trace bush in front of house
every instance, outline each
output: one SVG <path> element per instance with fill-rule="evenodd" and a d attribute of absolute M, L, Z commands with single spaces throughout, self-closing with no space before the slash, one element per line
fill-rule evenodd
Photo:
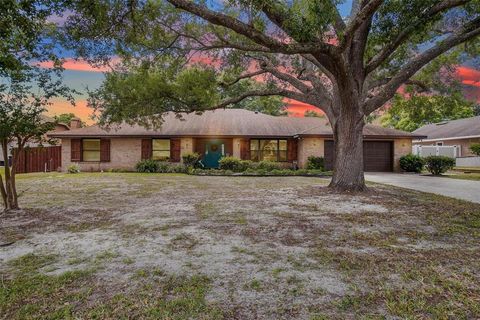
<path fill-rule="evenodd" d="M 256 164 L 256 168 L 254 169 L 261 170 L 265 170 L 263 171 L 269 172 L 274 170 L 278 170 L 282 169 L 279 163 L 270 161 L 263 160 L 265 161 L 261 161 Z"/>
<path fill-rule="evenodd" d="M 223 158 L 219 160 L 219 169 L 224 170 L 229 170 L 233 172 L 243 172 L 249 169 L 254 169 L 258 165 L 250 160 L 242 160 L 238 158 L 230 156 L 228 157 L 223 157 Z"/>
<path fill-rule="evenodd" d="M 69 167 L 68 165 L 67 172 L 72 174 L 79 173 L 80 173 L 80 169 L 78 165 L 74 164 L 71 164 Z"/>
<path fill-rule="evenodd" d="M 425 163 L 424 159 L 419 156 L 411 154 L 407 154 L 407 155 L 401 157 L 399 161 L 401 169 L 407 172 L 411 172 L 420 173 L 424 167 Z"/>
<path fill-rule="evenodd" d="M 322 157 L 313 156 L 309 156 L 307 160 L 307 169 L 320 170 L 324 170 L 324 158 Z"/>
<path fill-rule="evenodd" d="M 182 156 L 183 163 L 186 167 L 190 167 L 195 168 L 197 167 L 200 159 L 201 159 L 201 155 L 199 153 L 193 152 L 195 153 L 187 153 L 183 155 Z"/>
<path fill-rule="evenodd" d="M 480 143 L 474 143 L 469 146 L 471 147 L 469 147 L 472 152 L 473 153 L 478 156 L 480 156 Z"/>
<path fill-rule="evenodd" d="M 453 158 L 448 157 L 444 156 L 430 156 L 425 158 L 425 165 L 428 171 L 432 173 L 434 175 L 440 175 L 444 173 L 455 166 L 455 159 Z"/>
<path fill-rule="evenodd" d="M 144 159 L 146 160 L 141 160 L 141 161 L 137 163 L 135 167 L 137 172 L 144 173 L 154 173 L 158 172 L 160 165 L 159 161 L 157 161 L 150 159 Z"/>

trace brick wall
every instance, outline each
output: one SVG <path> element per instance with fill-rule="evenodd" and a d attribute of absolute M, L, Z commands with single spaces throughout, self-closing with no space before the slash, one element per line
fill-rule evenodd
<path fill-rule="evenodd" d="M 398 139 L 394 140 L 394 160 L 393 158 L 394 164 L 394 171 L 397 172 L 401 171 L 399 161 L 400 157 L 410 153 L 412 152 L 412 140 L 410 139 Z"/>
<path fill-rule="evenodd" d="M 313 156 L 324 157 L 324 138 L 303 138 L 298 141 L 298 164 L 300 168 L 306 168 L 307 160 L 309 156 Z"/>

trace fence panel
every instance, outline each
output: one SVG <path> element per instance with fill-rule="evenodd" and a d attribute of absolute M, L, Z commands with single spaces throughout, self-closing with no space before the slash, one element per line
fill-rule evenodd
<path fill-rule="evenodd" d="M 30 147 L 23 150 L 19 155 L 18 163 L 17 168 L 17 173 L 45 172 L 56 171 L 61 165 L 61 146 L 50 146 L 48 147 Z M 17 148 L 12 151 L 17 153 Z"/>
<path fill-rule="evenodd" d="M 418 155 L 422 157 L 435 156 L 435 155 L 451 157 L 451 158 L 455 158 L 460 156 L 460 148 L 456 146 L 429 146 L 415 145 L 413 146 L 412 147 L 412 153 L 416 155 Z"/>

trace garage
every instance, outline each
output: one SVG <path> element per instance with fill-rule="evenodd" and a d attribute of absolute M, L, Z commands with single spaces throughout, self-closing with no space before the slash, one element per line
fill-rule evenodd
<path fill-rule="evenodd" d="M 364 155 L 364 171 L 369 172 L 389 172 L 393 171 L 393 145 L 392 141 L 364 141 L 364 145 L 363 149 Z M 332 140 L 326 140 L 325 143 L 324 155 L 325 163 L 325 167 L 328 171 L 333 169 L 334 145 Z"/>

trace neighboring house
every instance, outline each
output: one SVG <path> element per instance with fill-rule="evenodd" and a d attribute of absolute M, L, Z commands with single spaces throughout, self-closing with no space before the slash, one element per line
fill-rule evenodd
<path fill-rule="evenodd" d="M 66 131 L 71 129 L 72 128 L 79 128 L 81 125 L 81 120 L 78 118 L 73 118 L 70 124 L 58 123 L 56 124 L 54 129 L 47 133 L 47 137 L 50 133 Z M 5 160 L 3 154 L 2 148 L 0 145 L 0 166 L 4 166 L 5 162 Z M 55 119 L 51 117 L 43 115 L 42 118 L 44 122 L 55 122 Z M 10 158 L 11 156 L 11 150 L 17 145 L 14 143 L 10 143 L 9 146 L 8 154 Z M 26 147 L 31 147 L 29 148 L 35 147 L 39 145 L 38 143 L 30 142 L 32 143 L 28 143 Z"/>
<path fill-rule="evenodd" d="M 112 169 L 122 169 L 133 170 L 136 163 L 143 159 L 167 160 L 179 163 L 183 154 L 197 152 L 202 155 L 202 161 L 205 166 L 213 168 L 218 167 L 218 161 L 223 156 L 231 156 L 256 161 L 265 160 L 281 162 L 288 166 L 297 165 L 305 168 L 308 156 L 320 156 L 325 157 L 327 169 L 331 169 L 333 160 L 333 143 L 332 129 L 325 118 L 307 118 L 277 117 L 240 109 L 220 109 L 204 112 L 201 116 L 193 113 L 183 115 L 183 119 L 179 119 L 174 113 L 166 114 L 161 129 L 149 130 L 141 126 L 123 124 L 107 130 L 96 125 L 68 131 L 51 133 L 50 137 L 62 139 L 62 169 L 66 170 L 69 165 L 77 163 L 83 171 L 96 171 Z M 399 171 L 398 157 L 411 152 L 412 139 L 420 137 L 406 132 L 367 124 L 364 130 L 365 139 L 364 150 L 366 171 Z"/>
<path fill-rule="evenodd" d="M 441 122 L 439 123 L 426 125 L 414 131 L 413 134 L 426 136 L 426 138 L 413 141 L 414 145 L 427 146 L 457 146 L 458 153 L 457 154 L 462 157 L 474 156 L 470 149 L 470 145 L 474 143 L 480 143 L 480 116 L 475 117 Z"/>

